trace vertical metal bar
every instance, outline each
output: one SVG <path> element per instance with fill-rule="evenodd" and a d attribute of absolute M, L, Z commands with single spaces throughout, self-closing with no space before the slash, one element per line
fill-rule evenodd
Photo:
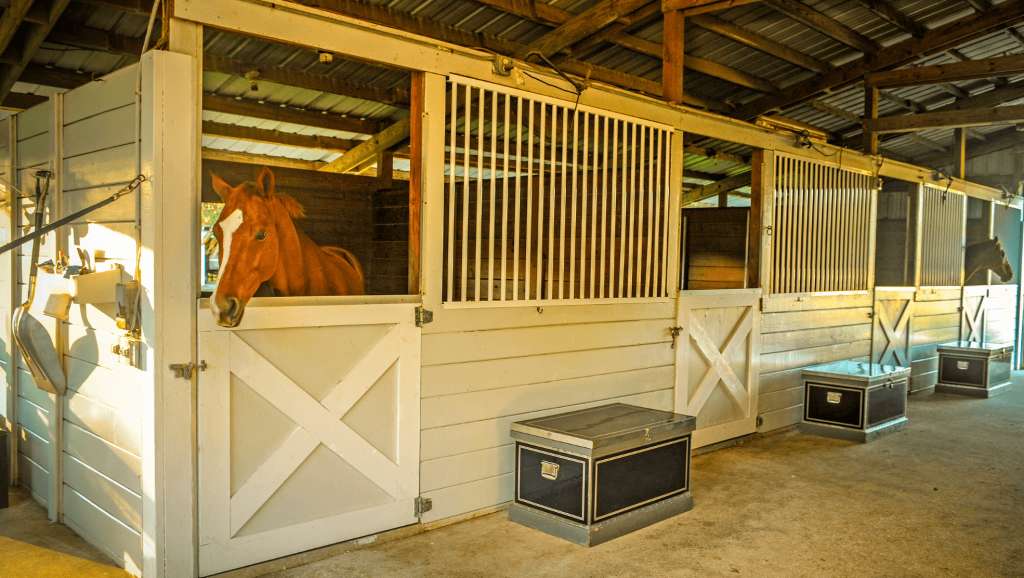
<path fill-rule="evenodd" d="M 809 291 L 820 291 L 822 286 L 822 261 L 821 231 L 823 227 L 821 206 L 823 194 L 824 171 L 822 165 L 818 163 L 811 163 L 813 174 L 813 201 L 811 219 L 812 233 L 810 246 L 812 255 L 811 280 Z"/>
<path fill-rule="evenodd" d="M 664 181 L 662 188 L 665 232 L 662 236 L 661 244 L 662 248 L 662 281 L 660 297 L 668 296 L 669 288 L 669 261 L 672 254 L 672 248 L 670 241 L 673 232 L 672 228 L 675 211 L 670 210 L 675 190 L 673 186 L 671 177 L 673 153 L 673 131 L 665 130 L 663 139 L 664 171 L 663 175 Z M 682 163 L 678 164 L 682 168 Z"/>
<path fill-rule="evenodd" d="M 603 119 L 602 144 L 602 182 L 601 189 L 602 193 L 601 214 L 601 241 L 599 285 L 598 298 L 605 298 L 605 287 L 608 286 L 608 296 L 611 297 L 611 284 L 610 279 L 613 272 L 609 266 L 606 274 L 606 264 L 608 260 L 608 238 L 609 188 L 608 171 L 609 149 L 609 119 L 606 115 Z M 613 168 L 611 188 L 613 192 L 615 177 Z M 614 191 L 611 196 L 613 204 L 614 202 Z"/>
<path fill-rule="evenodd" d="M 539 155 L 539 169 L 537 213 L 537 266 L 536 293 L 535 298 L 539 300 L 543 298 L 543 281 L 544 263 L 543 254 L 544 216 L 544 204 L 545 198 L 544 181 L 546 170 L 545 157 L 546 145 L 545 141 L 546 115 L 546 105 L 542 102 L 537 102 L 540 110 L 539 120 L 540 122 L 538 144 L 540 148 Z M 551 155 L 555 154 L 552 149 Z"/>
<path fill-rule="evenodd" d="M 512 291 L 512 300 L 518 300 L 519 262 L 520 223 L 522 180 L 523 180 L 521 167 L 522 151 L 522 112 L 523 100 L 521 96 L 517 96 L 516 146 L 516 154 L 515 169 L 516 173 L 515 188 L 514 228 L 513 251 L 513 268 Z"/>
<path fill-rule="evenodd" d="M 482 275 L 481 264 L 483 205 L 484 170 L 485 166 L 484 161 L 484 133 L 485 113 L 484 106 L 485 100 L 484 91 L 481 87 L 478 91 L 477 152 L 477 170 L 476 179 L 477 187 L 476 210 L 476 231 L 474 257 L 474 301 L 481 301 L 480 284 Z"/>
<path fill-rule="evenodd" d="M 507 287 L 508 227 L 509 218 L 508 209 L 509 191 L 508 182 L 510 147 L 510 112 L 512 96 L 506 93 L 504 101 L 503 144 L 503 172 L 502 215 L 502 229 L 501 270 L 500 283 L 501 289 L 500 300 L 506 300 Z"/>
<path fill-rule="evenodd" d="M 554 236 L 556 219 L 556 178 L 558 173 L 557 166 L 557 153 L 560 140 L 559 136 L 564 139 L 564 131 L 559 134 L 557 122 L 557 117 L 560 107 L 552 106 L 551 133 L 551 141 L 552 145 L 551 156 L 550 195 L 548 199 L 549 205 L 548 248 L 547 299 L 555 299 L 555 294 L 553 290 L 555 254 Z M 561 179 L 564 186 L 564 171 Z M 564 170 L 564 155 L 563 157 L 563 172 Z M 563 116 L 566 110 L 562 109 Z M 565 143 L 562 141 L 563 148 Z"/>
<path fill-rule="evenodd" d="M 628 241 L 626 257 L 626 297 L 633 297 L 633 246 L 637 240 L 633 234 L 635 222 L 633 217 L 636 213 L 637 195 L 637 168 L 636 164 L 637 154 L 637 125 L 630 122 L 630 132 L 633 137 L 633 141 L 630 147 L 629 166 L 629 175 L 630 179 L 629 190 L 630 207 L 629 220 L 629 232 L 626 238 Z M 624 158 L 623 163 L 627 162 Z"/>
<path fill-rule="evenodd" d="M 578 111 L 574 109 L 572 128 L 572 177 L 570 221 L 569 250 L 569 289 L 567 298 L 575 299 L 575 275 L 576 271 L 575 264 L 577 221 L 578 171 L 578 133 L 579 115 Z M 565 222 L 564 210 L 561 222 Z M 563 192 L 566 185 L 563 181 Z M 582 255 L 582 245 L 579 251 Z M 563 193 L 563 203 L 565 202 Z"/>
<path fill-rule="evenodd" d="M 867 284 L 868 289 L 873 289 L 875 286 L 875 266 L 874 268 L 876 249 L 877 225 L 877 206 L 879 183 L 875 178 L 869 176 L 868 207 L 869 212 L 868 221 L 868 247 L 866 255 L 867 262 L 866 269 L 868 283 Z"/>
<path fill-rule="evenodd" d="M 824 263 L 823 269 L 824 273 L 824 290 L 829 291 L 835 291 L 834 257 L 836 248 L 833 234 L 835 209 L 834 203 L 835 195 L 835 184 L 836 170 L 830 166 L 825 166 L 824 201 L 822 208 L 822 216 L 825 223 L 822 235 Z"/>
<path fill-rule="evenodd" d="M 455 224 L 457 220 L 455 210 L 456 186 L 457 141 L 456 132 L 458 116 L 457 101 L 458 85 L 451 82 L 451 105 L 449 113 L 450 132 L 449 151 L 449 167 L 448 190 L 449 194 L 448 205 L 448 221 L 447 226 L 448 236 L 446 282 L 446 298 L 448 302 L 454 301 L 454 247 L 456 242 L 455 233 Z"/>
<path fill-rule="evenodd" d="M 804 162 L 793 158 L 793 169 L 797 185 L 794 198 L 797 203 L 795 207 L 795 216 L 794 239 L 792 244 L 795 263 L 793 280 L 787 292 L 800 292 L 803 286 L 805 265 L 804 241 L 805 233 L 805 222 L 804 213 L 806 209 L 806 176 L 804 172 Z"/>
<path fill-rule="evenodd" d="M 587 221 L 588 195 L 588 180 L 589 160 L 588 155 L 590 151 L 589 142 L 590 135 L 589 128 L 590 114 L 584 111 L 583 118 L 583 135 L 582 166 L 580 171 L 582 188 L 581 210 L 579 218 L 581 227 L 579 252 L 580 264 L 580 288 L 579 292 L 580 298 L 587 298 L 587 267 L 586 250 L 589 245 L 592 253 L 593 241 L 588 235 Z M 593 287 L 592 283 L 593 269 L 593 259 L 589 261 L 591 277 L 589 288 L 589 297 L 593 298 Z M 590 235 L 595 234 L 591 228 Z"/>
<path fill-rule="evenodd" d="M 745 240 L 744 249 L 745 256 L 744 257 L 744 277 L 743 288 L 746 289 L 749 287 L 749 252 L 750 230 L 750 210 L 746 214 Z"/>
<path fill-rule="evenodd" d="M 662 182 L 661 167 L 663 139 L 664 130 L 651 128 L 654 147 L 651 164 L 653 177 L 650 196 L 654 211 L 652 221 L 654 225 L 651 243 L 649 245 L 652 257 L 653 268 L 649 270 L 649 276 L 651 280 L 649 296 L 661 296 L 660 284 L 661 280 L 662 242 L 661 204 Z"/>
<path fill-rule="evenodd" d="M 589 288 L 588 295 L 592 300 L 596 295 L 595 283 L 596 279 L 598 229 L 597 231 L 598 181 L 597 160 L 598 156 L 599 132 L 599 117 L 595 115 L 591 117 L 590 113 L 586 113 L 586 119 L 584 141 L 584 174 L 585 178 L 589 169 L 590 175 L 590 187 L 591 193 L 590 197 L 591 209 L 590 229 L 589 238 L 585 233 L 583 237 L 588 239 L 590 251 L 589 268 Z M 589 126 L 592 121 L 594 125 L 593 138 L 593 148 L 589 147 Z M 594 162 L 590 163 L 589 155 L 593 155 Z M 585 199 L 588 192 L 585 187 L 584 191 Z"/>
<path fill-rule="evenodd" d="M 641 298 L 645 294 L 642 282 L 642 275 L 644 271 L 643 260 L 644 212 L 643 208 L 645 193 L 645 185 L 646 143 L 646 126 L 635 124 L 634 131 L 639 131 L 639 141 L 640 151 L 637 157 L 637 185 L 635 195 L 637 207 L 636 252 L 636 267 L 635 276 L 636 296 Z"/>
<path fill-rule="evenodd" d="M 653 197 L 655 189 L 654 184 L 655 129 L 644 127 L 643 132 L 644 142 L 650 142 L 650 147 L 646 155 L 643 155 L 647 166 L 646 190 L 642 199 L 646 197 L 647 205 L 647 240 L 645 244 L 646 266 L 643 277 L 643 289 L 641 295 L 650 297 L 651 277 L 653 270 L 653 254 L 652 250 L 654 239 L 654 204 Z"/>
<path fill-rule="evenodd" d="M 532 208 L 533 202 L 533 188 L 534 160 L 533 156 L 534 146 L 533 133 L 535 102 L 527 99 L 529 110 L 529 118 L 527 124 L 527 190 L 525 227 L 526 227 L 525 237 L 524 298 L 529 301 L 532 293 L 531 277 L 532 261 L 531 242 L 532 244 L 533 226 Z"/>
<path fill-rule="evenodd" d="M 621 176 L 621 183 L 622 193 L 613 208 L 613 218 L 617 218 L 619 222 L 618 278 L 615 289 L 615 297 L 623 297 L 623 274 L 625 263 L 625 221 L 626 175 L 625 150 L 626 130 L 626 123 L 622 121 L 623 129 L 623 147 L 622 152 L 623 158 Z M 619 156 L 618 130 L 620 121 L 615 119 L 614 123 L 615 133 L 615 154 L 613 164 L 613 178 L 618 179 L 616 166 Z M 615 191 L 613 187 L 613 198 Z"/>
<path fill-rule="evenodd" d="M 464 144 L 463 209 L 461 217 L 463 222 L 462 249 L 461 260 L 462 258 L 460 295 L 460 300 L 465 302 L 467 293 L 468 266 L 469 210 L 469 197 L 471 193 L 470 176 L 470 143 L 471 127 L 472 87 L 466 85 L 466 92 L 465 110 L 464 119 L 464 127 L 465 135 Z"/>
<path fill-rule="evenodd" d="M 493 301 L 494 279 L 495 216 L 496 211 L 497 169 L 497 134 L 497 91 L 491 91 L 491 101 L 492 113 L 490 133 L 491 153 L 490 192 L 489 219 L 488 244 L 488 301 Z"/>

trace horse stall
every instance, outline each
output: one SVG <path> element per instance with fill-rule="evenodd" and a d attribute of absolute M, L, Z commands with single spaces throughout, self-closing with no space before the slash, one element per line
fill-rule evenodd
<path fill-rule="evenodd" d="M 47 223 L 95 203 L 144 177 L 142 184 L 111 204 L 46 237 L 43 252 L 142 284 L 140 327 L 133 331 L 113 293 L 74 303 L 65 321 L 41 313 L 56 278 L 42 281 L 31 313 L 48 325 L 69 381 L 65 397 L 36 390 L 6 332 L 4 416 L 17 434 L 15 480 L 62 521 L 136 576 L 210 576 L 279 559 L 261 570 L 328 555 L 387 536 L 403 536 L 501 510 L 515 497 L 513 422 L 618 402 L 696 416 L 695 447 L 706 449 L 799 423 L 803 407 L 800 372 L 806 366 L 847 359 L 906 361 L 926 384 L 935 343 L 961 336 L 960 303 L 968 196 L 989 203 L 990 231 L 1018 240 L 1004 246 L 1020 255 L 1020 211 L 997 201 L 998 191 L 957 180 L 949 188 L 929 170 L 820 145 L 805 147 L 793 133 L 686 109 L 602 85 L 573 86 L 546 68 L 524 65 L 509 74 L 485 52 L 445 45 L 299 4 L 219 0 L 179 0 L 170 7 L 168 48 L 143 57 L 137 103 L 134 65 L 1 122 L 9 220 L 1 223 L 8 239 L 28 234 L 37 167 L 54 170 Z M 258 227 L 264 211 L 277 223 L 292 223 L 318 245 L 344 249 L 362 270 L 363 288 L 346 295 L 304 296 L 274 275 L 243 283 L 239 274 L 273 262 L 291 271 L 311 253 L 261 252 L 259 243 L 288 228 Z M 0 257 L 7 315 L 24 301 L 30 245 Z M 1014 301 L 997 295 L 1015 288 L 986 284 L 984 331 L 1005 336 Z"/>

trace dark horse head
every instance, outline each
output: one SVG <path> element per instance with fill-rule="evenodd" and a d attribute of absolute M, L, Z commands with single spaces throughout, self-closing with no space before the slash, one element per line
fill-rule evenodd
<path fill-rule="evenodd" d="M 1013 270 L 1006 258 L 1006 255 L 998 237 L 970 245 L 965 248 L 965 283 L 979 271 L 990 270 L 997 274 L 1004 283 L 1009 282 L 1014 276 Z"/>

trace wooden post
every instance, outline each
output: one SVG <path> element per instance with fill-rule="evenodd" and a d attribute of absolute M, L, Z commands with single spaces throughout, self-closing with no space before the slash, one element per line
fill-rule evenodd
<path fill-rule="evenodd" d="M 729 195 L 728 191 L 724 191 L 719 193 L 718 198 L 718 208 L 728 208 L 728 199 Z"/>
<path fill-rule="evenodd" d="M 684 170 L 684 132 L 680 130 L 675 130 L 672 137 L 670 158 L 671 160 L 668 191 L 670 202 L 667 222 L 668 232 L 667 236 L 668 249 L 666 253 L 668 264 L 665 285 L 667 296 L 675 297 L 678 291 L 683 289 L 680 279 L 680 267 L 683 263 L 684 255 L 680 255 L 681 245 L 680 235 L 685 235 L 685 230 L 680 230 L 683 226 L 681 216 L 681 205 L 682 185 Z"/>
<path fill-rule="evenodd" d="M 411 92 L 410 137 L 409 221 L 408 260 L 408 295 L 420 294 L 421 252 L 423 164 L 425 159 L 424 155 L 423 138 L 424 84 L 425 80 L 424 73 L 414 71 L 412 75 Z M 392 177 L 388 169 L 388 179 Z"/>
<path fill-rule="evenodd" d="M 18 478 L 18 436 L 14 434 L 18 421 L 19 374 L 17 370 L 20 352 L 14 344 L 13 337 L 12 316 L 17 307 L 21 305 L 19 285 L 20 264 L 18 259 L 14 258 L 16 251 L 9 251 L 0 257 L 0 265 L 8 275 L 8 294 L 4 297 L 8 307 L 4 322 L 6 331 L 5 338 L 9 362 L 6 378 L 8 396 L 5 415 L 7 422 L 5 426 L 8 432 L 9 447 L 10 485 L 16 485 Z M 0 211 L 0 219 L 4 220 L 9 239 L 13 240 L 19 236 L 20 214 L 20 203 L 13 187 L 7 185 L 4 195 L 9 210 Z M 7 122 L 7 134 L 0 136 L 7 139 L 5 167 L 7 181 L 14 182 L 17 163 L 17 115 L 10 115 Z M 0 484 L 6 483 L 0 479 Z"/>
<path fill-rule="evenodd" d="M 953 150 L 953 177 L 960 179 L 965 179 L 966 147 L 966 131 L 963 127 L 954 129 Z"/>
<path fill-rule="evenodd" d="M 878 106 L 879 92 L 877 88 L 865 84 L 865 90 L 864 109 L 863 120 L 878 118 Z M 863 135 L 865 154 L 874 155 L 878 155 L 878 139 L 877 134 L 869 132 L 865 123 Z"/>
<path fill-rule="evenodd" d="M 662 99 L 671 103 L 679 103 L 683 102 L 684 51 L 685 19 L 682 11 L 675 10 L 664 13 Z"/>
<path fill-rule="evenodd" d="M 748 288 L 761 287 L 763 296 L 767 297 L 770 293 L 771 277 L 771 255 L 774 230 L 773 221 L 775 174 L 775 154 L 773 150 L 756 148 L 752 150 L 751 167 L 752 167 L 750 229 L 748 237 Z"/>
<path fill-rule="evenodd" d="M 436 311 L 441 307 L 442 290 L 444 271 L 443 233 L 444 229 L 445 171 L 446 80 L 444 76 L 432 73 L 422 73 L 423 79 L 420 84 L 423 94 L 423 98 L 414 98 L 414 102 L 422 102 L 422 129 L 420 161 L 422 228 L 425 233 L 422 237 L 421 261 L 422 265 L 421 288 L 424 308 Z"/>

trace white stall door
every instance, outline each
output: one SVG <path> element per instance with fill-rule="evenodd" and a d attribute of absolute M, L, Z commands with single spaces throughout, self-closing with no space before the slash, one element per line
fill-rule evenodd
<path fill-rule="evenodd" d="M 756 430 L 758 386 L 758 358 L 760 347 L 760 289 L 681 292 L 678 302 L 677 324 L 680 329 L 676 342 L 676 375 L 675 412 L 698 417 L 693 436 L 693 447 L 697 448 L 752 433 Z"/>
<path fill-rule="evenodd" d="M 420 331 L 414 324 L 414 305 L 345 305 L 341 306 L 249 307 L 239 329 L 217 328 L 208 309 L 200 310 L 200 354 L 208 368 L 199 376 L 200 573 L 204 576 L 415 523 L 414 500 L 418 494 Z"/>

